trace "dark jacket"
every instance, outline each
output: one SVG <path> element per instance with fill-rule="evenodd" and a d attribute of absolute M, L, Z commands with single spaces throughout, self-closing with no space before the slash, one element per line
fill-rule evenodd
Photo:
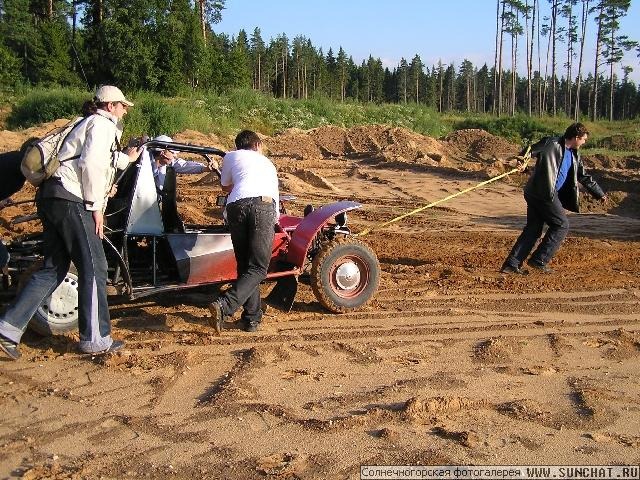
<path fill-rule="evenodd" d="M 527 183 L 524 190 L 526 196 L 532 199 L 544 201 L 552 201 L 556 194 L 555 187 L 559 169 L 564 156 L 565 148 L 565 141 L 563 137 L 548 137 L 532 146 L 532 156 L 537 158 L 534 170 Z M 557 193 L 562 206 L 569 211 L 579 212 L 579 194 L 578 181 L 594 196 L 599 199 L 606 195 L 594 179 L 585 173 L 585 169 L 578 151 L 573 149 L 572 164 L 569 170 L 565 183 Z"/>

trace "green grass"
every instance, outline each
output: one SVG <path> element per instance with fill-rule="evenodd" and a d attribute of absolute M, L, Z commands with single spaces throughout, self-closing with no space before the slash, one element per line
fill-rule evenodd
<path fill-rule="evenodd" d="M 18 98 L 12 108 L 11 113 L 7 119 L 7 125 L 9 129 L 14 129 L 25 128 L 42 123 L 50 122 L 59 118 L 71 118 L 77 116 L 80 112 L 84 101 L 91 97 L 79 90 L 65 88 L 49 89 L 38 88 L 29 91 L 22 98 Z"/>
<path fill-rule="evenodd" d="M 147 134 L 151 136 L 162 134 L 172 135 L 187 129 L 229 137 L 244 129 L 251 129 L 266 135 L 272 135 L 289 128 L 310 129 L 325 125 L 352 127 L 357 125 L 380 124 L 406 128 L 425 135 L 439 137 L 460 128 L 479 128 L 517 143 L 536 140 L 547 135 L 562 134 L 572 120 L 566 117 L 528 117 L 523 115 L 496 117 L 491 115 L 454 113 L 440 114 L 428 107 L 412 104 L 366 104 L 349 101 L 342 103 L 323 97 L 315 97 L 307 100 L 277 99 L 246 88 L 219 95 L 210 94 L 173 98 L 167 98 L 148 92 L 125 92 L 135 104 L 125 119 L 125 137 Z M 49 89 L 35 88 L 15 92 L 12 97 L 0 98 L 0 104 L 9 105 L 11 111 L 6 121 L 8 129 L 20 129 L 61 118 L 71 118 L 78 114 L 82 103 L 93 96 L 93 92 L 64 88 Z M 592 134 L 585 148 L 618 148 L 627 151 L 638 137 L 637 121 L 616 122 L 600 121 L 595 123 L 584 121 Z M 610 137 L 622 134 L 623 141 L 611 142 Z"/>

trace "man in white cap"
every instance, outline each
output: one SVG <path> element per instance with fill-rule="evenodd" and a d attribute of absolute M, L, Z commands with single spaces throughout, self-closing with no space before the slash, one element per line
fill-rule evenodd
<path fill-rule="evenodd" d="M 120 103 L 127 107 L 132 107 L 134 104 L 128 100 L 126 98 L 121 90 L 117 87 L 110 85 L 103 85 L 97 89 L 95 95 L 94 99 L 96 103 Z"/>
<path fill-rule="evenodd" d="M 108 265 L 103 247 L 104 229 L 104 213 L 108 196 L 113 186 L 117 171 L 136 161 L 141 151 L 133 147 L 121 152 L 122 121 L 132 104 L 116 86 L 102 86 L 96 90 L 94 98 L 83 105 L 83 116 L 64 140 L 59 151 L 60 165 L 54 174 L 40 185 L 36 197 L 37 210 L 43 227 L 43 242 L 44 262 L 42 268 L 34 273 L 15 299 L 0 317 L 0 351 L 12 360 L 20 359 L 19 344 L 29 322 L 42 303 L 64 280 L 72 261 L 78 272 L 78 307 L 79 351 L 88 354 L 112 353 L 123 348 L 125 342 L 111 338 L 111 322 L 107 298 Z"/>
<path fill-rule="evenodd" d="M 176 174 L 199 174 L 204 172 L 210 170 L 210 166 L 194 161 L 189 161 L 178 158 L 175 152 L 169 149 L 155 148 L 149 148 L 151 160 L 152 169 L 157 188 L 162 191 L 166 175 L 167 167 L 171 167 L 175 169 Z M 169 142 L 173 142 L 172 138 L 166 135 L 161 135 L 153 139 L 156 141 Z"/>

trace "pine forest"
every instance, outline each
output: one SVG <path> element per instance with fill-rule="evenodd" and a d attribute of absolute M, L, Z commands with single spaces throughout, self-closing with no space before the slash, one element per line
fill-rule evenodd
<path fill-rule="evenodd" d="M 302 34 L 289 38 L 285 33 L 270 39 L 263 38 L 259 26 L 249 33 L 243 30 L 232 36 L 215 32 L 225 10 L 225 0 L 89 0 L 0 0 L 0 90 L 9 90 L 24 86 L 67 86 L 84 88 L 111 82 L 128 91 L 145 90 L 168 96 L 187 95 L 192 91 L 225 92 L 238 88 L 251 88 L 279 98 L 305 99 L 321 95 L 339 102 L 418 103 L 442 112 L 486 113 L 501 116 L 523 114 L 532 116 L 559 115 L 576 118 L 619 120 L 636 118 L 640 112 L 640 89 L 629 77 L 635 66 L 621 63 L 627 50 L 640 56 L 639 43 L 622 32 L 631 0 L 498 0 L 490 7 L 495 9 L 495 25 L 487 25 L 487 35 L 495 35 L 494 64 L 475 65 L 467 59 L 458 64 L 426 65 L 417 54 L 401 60 L 394 68 L 385 67 L 373 51 L 365 61 L 357 62 L 339 45 L 324 51 Z M 595 52 L 595 60 L 586 65 L 586 51 Z"/>

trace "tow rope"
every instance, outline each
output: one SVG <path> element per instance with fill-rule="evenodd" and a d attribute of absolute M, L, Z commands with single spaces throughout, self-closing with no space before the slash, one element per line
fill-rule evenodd
<path fill-rule="evenodd" d="M 386 222 L 379 224 L 352 235 L 354 236 L 361 237 L 368 234 L 373 231 L 380 229 L 427 209 L 431 208 L 447 201 L 496 181 L 513 173 L 525 171 L 524 170 L 531 158 L 531 148 L 529 145 L 523 155 L 516 157 L 523 162 L 517 167 L 509 171 L 491 178 L 487 180 L 438 200 L 421 207 L 415 209 L 409 212 L 394 218 Z"/>

